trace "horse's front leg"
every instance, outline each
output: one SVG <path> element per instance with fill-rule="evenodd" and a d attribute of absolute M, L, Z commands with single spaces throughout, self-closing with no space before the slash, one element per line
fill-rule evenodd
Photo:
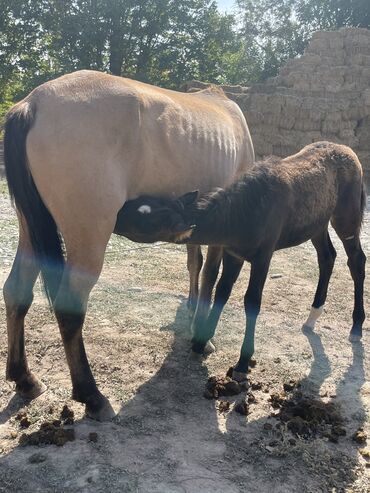
<path fill-rule="evenodd" d="M 192 341 L 192 348 L 194 352 L 203 353 L 207 343 L 214 336 L 217 325 L 223 309 L 229 298 L 233 287 L 239 275 L 244 262 L 224 251 L 223 258 L 223 265 L 222 274 L 216 288 L 214 303 L 207 319 L 205 319 L 203 325 L 197 325 L 197 332 L 194 333 Z"/>
<path fill-rule="evenodd" d="M 249 284 L 244 299 L 244 304 L 246 316 L 246 328 L 241 350 L 239 361 L 235 366 L 233 372 L 233 379 L 239 381 L 243 381 L 247 379 L 247 373 L 250 360 L 254 352 L 254 344 L 255 330 L 257 318 L 260 311 L 263 290 L 270 264 L 272 253 L 264 253 L 254 259 L 251 263 L 251 270 Z"/>

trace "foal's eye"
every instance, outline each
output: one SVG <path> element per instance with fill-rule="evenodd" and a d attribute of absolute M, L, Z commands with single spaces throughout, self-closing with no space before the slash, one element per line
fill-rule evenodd
<path fill-rule="evenodd" d="M 152 211 L 151 207 L 148 205 L 143 205 L 138 208 L 138 212 L 142 213 L 143 214 L 150 214 Z"/>

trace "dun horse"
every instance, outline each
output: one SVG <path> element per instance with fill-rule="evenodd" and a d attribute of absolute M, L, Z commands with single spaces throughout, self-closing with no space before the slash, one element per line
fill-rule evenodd
<path fill-rule="evenodd" d="M 19 221 L 19 244 L 13 267 L 4 287 L 7 316 L 8 344 L 7 378 L 16 383 L 16 391 L 28 398 L 34 398 L 44 390 L 43 384 L 36 378 L 28 367 L 24 344 L 24 320 L 32 301 L 33 286 L 40 270 L 47 293 L 57 318 L 71 374 L 74 398 L 86 404 L 87 414 L 97 419 L 106 419 L 114 414 L 108 401 L 98 390 L 86 356 L 82 335 L 82 330 L 89 293 L 100 275 L 107 243 L 113 231 L 120 233 L 120 226 L 116 224 L 117 214 L 127 200 L 143 194 L 164 194 L 177 196 L 190 189 L 199 188 L 204 191 L 230 183 L 254 161 L 253 147 L 246 121 L 239 107 L 216 88 L 191 94 L 179 93 L 92 71 L 80 71 L 41 85 L 9 112 L 5 127 L 5 166 L 10 193 L 15 203 Z M 196 298 L 201 259 L 200 248 L 190 245 L 188 260 L 191 280 L 190 298 Z M 204 279 L 220 265 L 220 248 L 212 248 L 209 252 L 204 272 Z M 205 281 L 205 297 L 209 296 Z"/>
<path fill-rule="evenodd" d="M 354 283 L 354 300 L 353 323 L 349 339 L 354 340 L 361 338 L 364 319 L 363 292 L 366 258 L 362 250 L 359 236 L 366 200 L 362 168 L 356 154 L 348 147 L 326 142 L 307 145 L 300 153 L 281 160 L 272 160 L 256 164 L 246 175 L 226 189 L 218 191 L 195 202 L 198 192 L 189 193 L 177 200 L 169 200 L 165 198 L 141 197 L 126 204 L 121 213 L 121 220 L 126 224 L 128 237 L 137 234 L 148 240 L 156 236 L 171 241 L 224 246 L 223 273 L 217 285 L 214 303 L 208 317 L 195 312 L 192 346 L 195 352 L 202 353 L 206 344 L 213 336 L 223 308 L 228 299 L 245 260 L 251 263 L 251 272 L 248 288 L 245 294 L 246 330 L 239 360 L 234 369 L 233 377 L 238 380 L 245 379 L 250 359 L 254 351 L 254 336 L 257 317 L 260 311 L 262 294 L 273 252 L 311 240 L 317 252 L 319 268 L 319 281 L 309 317 L 305 324 L 313 329 L 316 321 L 323 310 L 336 253 L 328 233 L 329 221 L 343 243 L 348 259 L 348 264 Z"/>

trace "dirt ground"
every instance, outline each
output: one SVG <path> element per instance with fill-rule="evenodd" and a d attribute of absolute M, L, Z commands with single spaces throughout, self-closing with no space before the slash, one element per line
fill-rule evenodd
<path fill-rule="evenodd" d="M 264 295 L 262 312 L 258 320 L 256 342 L 256 366 L 250 374 L 255 402 L 250 404 L 247 417 L 236 413 L 233 407 L 244 395 L 222 399 L 231 402 L 229 406 L 203 396 L 208 376 L 223 375 L 237 360 L 244 329 L 243 297 L 250 267 L 246 265 L 222 317 L 215 340 L 217 351 L 202 363 L 192 360 L 189 353 L 189 319 L 186 308 L 187 277 L 185 248 L 174 245 L 144 248 L 120 238 L 111 238 L 101 279 L 92 294 L 84 332 L 88 355 L 100 388 L 110 399 L 118 413 L 113 422 L 99 423 L 83 418 L 83 407 L 70 399 L 70 379 L 57 326 L 38 285 L 34 303 L 27 318 L 26 342 L 30 366 L 48 387 L 47 392 L 33 402 L 25 403 L 14 395 L 13 386 L 1 376 L 0 395 L 0 492 L 143 492 L 147 493 L 250 492 L 302 493 L 335 492 L 370 492 L 370 458 L 365 456 L 370 444 L 365 438 L 370 432 L 370 344 L 369 321 L 365 323 L 363 342 L 352 345 L 348 340 L 353 302 L 353 289 L 342 246 L 333 233 L 338 256 L 324 313 L 313 332 L 301 331 L 312 301 L 318 275 L 314 250 L 309 244 L 275 254 Z M 327 432 L 332 425 L 326 423 L 313 433 L 297 433 L 278 417 L 279 409 L 272 406 L 271 395 L 280 392 L 291 379 L 305 400 L 335 407 L 343 430 L 335 437 Z M 15 252 L 17 237 L 16 221 L 6 193 L 4 183 L 0 181 L 0 286 L 5 281 Z M 74 424 L 54 423 L 57 428 L 74 430 L 69 441 L 62 446 L 42 444 L 22 446 L 24 435 L 38 432 L 42 423 L 59 419 L 64 404 L 74 411 Z M 0 375 L 5 375 L 6 347 L 5 310 L 0 300 Z M 370 255 L 370 214 L 367 214 L 363 230 L 364 253 Z M 351 436 L 361 428 L 364 444 L 356 443 Z M 366 281 L 365 309 L 370 313 L 369 285 Z M 282 396 L 288 406 L 293 398 L 289 392 Z"/>

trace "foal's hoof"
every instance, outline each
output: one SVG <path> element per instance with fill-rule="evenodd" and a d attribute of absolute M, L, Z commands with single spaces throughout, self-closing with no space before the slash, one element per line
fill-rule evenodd
<path fill-rule="evenodd" d="M 92 419 L 99 421 L 108 421 L 115 417 L 116 414 L 113 408 L 107 398 L 100 394 L 98 401 L 94 398 L 94 402 L 86 404 L 86 416 Z"/>
<path fill-rule="evenodd" d="M 192 351 L 191 351 L 194 355 L 193 359 L 197 359 L 195 355 L 198 355 L 200 358 L 205 357 L 214 352 L 215 352 L 215 346 L 210 340 L 206 342 L 204 346 L 203 347 L 203 343 L 201 343 L 194 341 L 192 343 Z"/>
<path fill-rule="evenodd" d="M 207 355 L 214 353 L 216 349 L 215 348 L 214 344 L 209 340 L 206 344 L 204 350 L 204 354 Z"/>
<path fill-rule="evenodd" d="M 247 373 L 243 372 L 235 371 L 237 370 L 233 369 L 232 374 L 232 379 L 240 383 L 246 383 L 247 381 Z"/>
<path fill-rule="evenodd" d="M 26 400 L 32 400 L 38 397 L 46 391 L 47 389 L 46 385 L 40 380 L 32 374 L 28 374 L 22 381 L 16 383 L 16 387 L 15 389 L 17 394 L 21 397 Z"/>
<path fill-rule="evenodd" d="M 349 337 L 349 341 L 352 343 L 360 342 L 362 338 L 362 336 L 357 334 L 354 334 L 350 333 Z"/>

